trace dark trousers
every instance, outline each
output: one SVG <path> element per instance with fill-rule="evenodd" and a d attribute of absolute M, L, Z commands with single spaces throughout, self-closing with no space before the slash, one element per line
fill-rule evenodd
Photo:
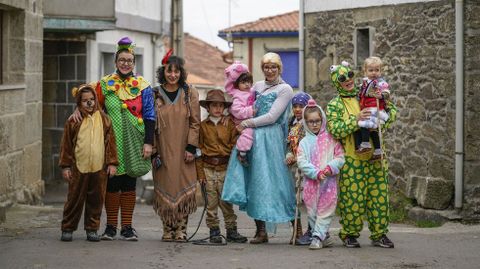
<path fill-rule="evenodd" d="M 380 149 L 380 142 L 379 138 L 378 131 L 376 130 L 365 128 L 360 128 L 358 131 L 354 132 L 354 134 L 355 148 L 358 149 L 361 143 L 364 142 L 369 142 L 371 137 L 373 143 L 374 149 Z"/>
<path fill-rule="evenodd" d="M 100 219 L 105 197 L 107 175 L 105 171 L 103 170 L 93 173 L 81 173 L 76 169 L 72 169 L 72 179 L 69 184 L 67 200 L 64 206 L 63 218 L 61 226 L 62 231 L 76 231 L 81 217 L 84 205 L 85 203 L 84 222 L 84 230 L 99 230 Z"/>

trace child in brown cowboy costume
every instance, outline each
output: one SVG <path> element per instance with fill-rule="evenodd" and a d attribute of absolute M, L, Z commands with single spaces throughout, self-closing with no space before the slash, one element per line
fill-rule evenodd
<path fill-rule="evenodd" d="M 72 233 L 76 230 L 82 214 L 84 203 L 85 205 L 84 226 L 87 236 L 87 240 L 96 242 L 101 240 L 96 231 L 99 227 L 101 214 L 106 192 L 107 177 L 115 175 L 118 162 L 116 146 L 111 121 L 99 108 L 95 91 L 90 85 L 83 85 L 73 90 L 73 94 L 76 99 L 77 107 L 83 117 L 82 122 L 66 121 L 61 146 L 59 165 L 62 169 L 62 176 L 69 184 L 67 200 L 65 204 L 61 228 L 62 232 L 61 241 L 72 241 Z"/>
<path fill-rule="evenodd" d="M 239 234 L 237 230 L 237 217 L 234 212 L 232 204 L 221 200 L 222 193 L 226 170 L 231 152 L 236 143 L 238 133 L 234 123 L 229 119 L 222 120 L 224 110 L 229 107 L 232 103 L 225 100 L 224 93 L 220 90 L 210 90 L 207 95 L 206 100 L 201 100 L 200 105 L 206 109 L 209 114 L 207 118 L 200 123 L 200 138 L 199 147 L 203 155 L 196 161 L 197 172 L 198 178 L 201 184 L 206 184 L 207 196 L 208 201 L 206 223 L 210 230 L 210 243 L 222 243 L 222 239 L 220 235 L 219 222 L 217 212 L 219 206 L 222 211 L 227 232 L 227 241 L 242 243 L 246 242 L 247 238 Z"/>

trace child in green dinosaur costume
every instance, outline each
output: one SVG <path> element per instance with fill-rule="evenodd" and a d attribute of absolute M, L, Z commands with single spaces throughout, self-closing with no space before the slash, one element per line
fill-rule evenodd
<path fill-rule="evenodd" d="M 389 194 L 387 161 L 379 162 L 370 162 L 373 150 L 362 153 L 355 153 L 354 132 L 359 129 L 358 121 L 370 118 L 370 113 L 367 109 L 361 110 L 357 97 L 359 91 L 353 79 L 354 73 L 349 66 L 348 62 L 343 61 L 340 65 L 334 65 L 330 67 L 331 81 L 339 94 L 328 103 L 327 107 L 328 131 L 343 144 L 345 151 L 345 163 L 340 172 L 338 206 L 341 217 L 340 222 L 342 226 L 339 235 L 345 246 L 351 248 L 360 246 L 357 240 L 363 227 L 363 220 L 366 213 L 368 223 L 368 227 L 371 233 L 370 239 L 375 247 L 393 248 L 395 244 L 387 237 L 389 222 Z M 389 100 L 385 108 L 389 113 L 390 117 L 381 130 L 386 129 L 396 120 L 397 107 Z"/>

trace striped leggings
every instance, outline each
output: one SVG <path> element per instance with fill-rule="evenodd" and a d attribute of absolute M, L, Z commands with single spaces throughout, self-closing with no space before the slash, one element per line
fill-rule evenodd
<path fill-rule="evenodd" d="M 136 178 L 133 178 L 127 175 L 119 175 L 108 179 L 107 186 L 107 190 L 105 202 L 105 206 L 107 217 L 107 224 L 118 228 L 118 213 L 121 208 L 121 227 L 130 226 L 132 225 L 132 221 L 133 213 L 135 207 L 136 197 Z"/>

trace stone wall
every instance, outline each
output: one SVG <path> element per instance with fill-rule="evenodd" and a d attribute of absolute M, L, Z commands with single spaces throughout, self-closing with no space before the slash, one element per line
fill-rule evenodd
<path fill-rule="evenodd" d="M 465 115 L 464 119 L 465 123 L 465 169 L 464 167 L 465 181 L 464 215 L 471 217 L 480 217 L 480 121 L 478 117 L 480 114 L 480 56 L 480 1 L 475 1 L 471 0 L 466 2 L 465 15 L 465 70 Z"/>
<path fill-rule="evenodd" d="M 23 203 L 39 203 L 44 190 L 44 184 L 41 178 L 41 152 L 42 144 L 41 140 L 42 112 L 42 69 L 43 31 L 42 27 L 43 17 L 42 13 L 43 1 L 39 0 L 16 1 L 0 0 L 0 5 L 12 8 L 1 11 L 3 19 L 2 28 L 2 80 L 0 84 L 0 216 L 4 208 L 16 202 Z"/>
<path fill-rule="evenodd" d="M 328 78 L 328 67 L 343 60 L 354 63 L 354 34 L 357 28 L 370 27 L 374 32 L 373 40 L 374 55 L 381 57 L 385 62 L 384 75 L 391 85 L 393 98 L 399 110 L 397 121 L 385 137 L 388 147 L 388 158 L 390 162 L 391 183 L 403 190 L 410 197 L 416 199 L 419 204 L 427 208 L 442 209 L 452 205 L 454 173 L 455 121 L 455 9 L 453 0 L 431 2 L 313 13 L 306 15 L 306 88 L 324 108 L 335 92 Z M 479 156 L 480 135 L 473 131 L 480 129 L 478 122 L 473 119 L 479 103 L 479 77 L 478 57 L 480 31 L 479 4 L 472 1 L 466 1 L 465 73 L 466 115 L 465 119 L 466 135 L 466 154 L 465 158 L 466 208 L 471 208 L 477 215 L 480 210 L 479 202 L 470 203 L 472 197 L 480 197 L 480 189 L 472 188 L 480 183 Z M 362 76 L 360 66 L 353 66 L 358 73 L 356 78 L 360 81 Z"/>
<path fill-rule="evenodd" d="M 64 125 L 68 117 L 73 111 L 76 105 L 71 93 L 71 89 L 85 82 L 86 78 L 86 41 L 69 41 L 60 39 L 58 40 L 45 40 L 44 45 L 44 50 L 43 95 L 43 126 L 42 177 L 48 183 L 54 183 L 51 181 L 61 180 L 61 173 L 58 167 L 58 161 L 60 149 L 60 142 L 62 137 Z M 57 35 L 49 33 L 49 38 L 54 39 Z"/>

